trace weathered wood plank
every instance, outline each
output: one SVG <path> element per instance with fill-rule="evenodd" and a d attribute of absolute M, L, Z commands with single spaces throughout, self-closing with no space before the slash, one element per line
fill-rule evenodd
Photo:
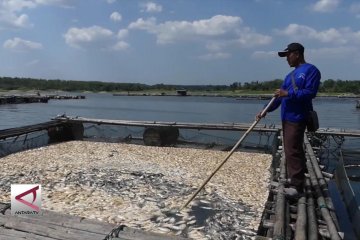
<path fill-rule="evenodd" d="M 103 239 L 107 234 L 99 234 L 75 229 L 67 228 L 62 226 L 51 224 L 43 222 L 36 224 L 32 219 L 26 218 L 21 218 L 12 216 L 8 216 L 0 215 L 0 225 L 4 226 L 4 227 L 27 232 L 35 234 L 42 236 L 49 237 L 56 239 L 67 239 L 72 240 L 85 239 L 94 240 Z"/>
<path fill-rule="evenodd" d="M 54 238 L 47 237 L 36 235 L 31 233 L 14 230 L 15 229 L 0 228 L 0 239 L 8 239 L 15 240 L 19 239 L 24 240 L 24 239 L 31 240 L 54 240 Z"/>
<path fill-rule="evenodd" d="M 31 239 L 46 240 L 55 239 L 60 240 L 64 239 L 73 240 L 83 239 L 92 240 L 104 239 L 105 237 L 110 231 L 106 232 L 106 234 L 101 234 L 93 233 L 76 229 L 69 228 L 62 226 L 34 220 L 30 218 L 23 218 L 11 216 L 0 215 L 0 225 L 11 229 L 6 229 L 6 235 L 5 234 L 5 228 L 0 228 L 0 237 L 3 231 L 4 232 L 3 236 L 14 236 L 14 238 L 23 239 Z M 154 233 L 132 228 L 125 227 L 119 234 L 118 239 L 127 240 L 143 239 L 146 240 L 182 240 L 186 238 L 175 236 L 171 236 L 158 233 Z"/>
<path fill-rule="evenodd" d="M 52 224 L 69 228 L 87 231 L 92 233 L 107 234 L 114 228 L 118 225 L 98 221 L 94 220 L 87 219 L 80 217 L 67 214 L 58 213 L 52 211 L 42 210 L 40 214 L 36 215 L 18 215 L 17 218 L 31 219 L 31 220 L 40 224 L 43 222 L 45 223 Z M 10 215 L 10 210 L 6 211 L 6 215 Z"/>
<path fill-rule="evenodd" d="M 119 236 L 118 238 L 124 240 L 133 240 L 137 239 L 148 240 L 185 240 L 186 238 L 181 237 L 162 234 L 158 233 L 154 233 L 141 230 L 127 227 L 124 227 L 123 231 L 120 231 Z"/>
<path fill-rule="evenodd" d="M 43 123 L 25 126 L 21 127 L 13 128 L 8 129 L 0 130 L 0 139 L 4 139 L 7 138 L 21 135 L 26 134 L 37 131 L 44 130 L 48 129 L 49 127 L 53 127 L 58 125 L 62 123 L 59 121 L 49 121 Z"/>

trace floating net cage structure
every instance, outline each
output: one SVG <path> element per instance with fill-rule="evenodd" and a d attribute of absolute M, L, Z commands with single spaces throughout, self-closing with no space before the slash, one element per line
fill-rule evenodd
<path fill-rule="evenodd" d="M 113 143 L 124 143 L 155 146 L 212 149 L 222 151 L 230 151 L 240 138 L 249 129 L 250 124 L 231 123 L 211 124 L 183 123 L 112 120 L 89 119 L 61 117 L 48 122 L 11 129 L 0 130 L 0 158 L 13 153 L 30 149 L 42 147 L 60 142 L 73 140 L 106 142 Z M 320 162 L 326 167 L 325 172 L 334 172 L 339 164 L 339 157 L 343 157 L 344 164 L 359 165 L 359 149 L 360 137 L 349 134 L 334 134 L 322 132 L 309 133 L 311 144 L 318 153 Z M 278 151 L 280 128 L 274 125 L 268 126 L 259 123 L 248 135 L 237 150 L 242 151 L 252 151 L 273 154 L 272 170 L 275 178 L 276 168 L 280 160 Z M 340 181 L 346 178 L 345 169 L 342 175 L 338 174 Z M 262 235 L 261 228 L 257 233 Z M 352 195 L 348 198 L 353 201 Z M 359 217 L 355 215 L 354 219 Z"/>
<path fill-rule="evenodd" d="M 154 141 L 153 145 L 158 146 L 170 146 L 185 147 L 187 146 L 210 149 L 229 150 L 234 146 L 239 138 L 244 134 L 244 130 L 238 130 L 234 131 L 224 130 L 182 129 L 175 130 L 170 128 L 171 129 L 164 129 L 164 137 L 159 136 L 160 141 Z M 139 127 L 123 126 L 109 125 L 85 124 L 84 139 L 91 140 L 113 142 L 127 142 L 137 144 L 148 144 L 147 137 L 151 137 L 151 130 L 156 131 L 151 127 Z M 248 138 L 242 143 L 241 148 L 246 149 L 252 149 L 258 151 L 271 152 L 275 132 L 254 132 L 249 134 Z M 160 130 L 160 135 L 162 134 L 161 129 Z M 150 141 L 149 145 L 152 145 Z"/>
<path fill-rule="evenodd" d="M 327 134 L 319 133 L 313 133 L 311 137 L 311 143 L 314 148 L 319 152 L 319 156 L 320 164 L 324 165 L 324 170 L 328 172 L 334 172 L 339 164 L 348 165 L 360 165 L 360 152 L 359 148 L 360 144 L 360 136 L 352 136 L 352 134 L 337 135 L 328 133 Z M 341 163 L 338 159 L 342 159 Z"/>
<path fill-rule="evenodd" d="M 319 162 L 323 167 L 323 171 L 329 172 L 334 174 L 335 178 L 332 185 L 335 186 L 341 195 L 341 200 L 340 201 L 344 203 L 344 207 L 346 210 L 338 214 L 342 216 L 342 219 L 348 219 L 352 222 L 343 221 L 341 226 L 345 229 L 350 229 L 352 224 L 355 235 L 351 235 L 355 238 L 360 236 L 360 231 L 357 224 L 360 222 L 360 212 L 359 208 L 360 204 L 360 138 L 357 134 L 351 134 L 351 133 L 342 135 L 320 134 L 314 133 L 311 139 L 312 145 L 316 147 L 319 154 Z"/>
<path fill-rule="evenodd" d="M 184 123 L 180 124 L 165 124 L 162 122 L 137 122 L 127 121 L 119 123 L 113 121 L 87 122 L 80 119 L 67 120 L 61 119 L 23 127 L 10 129 L 0 130 L 0 157 L 13 153 L 29 149 L 36 148 L 59 142 L 71 140 L 98 141 L 103 142 L 141 144 L 155 146 L 187 147 L 228 151 L 234 146 L 250 125 L 244 124 L 213 124 L 203 127 L 199 124 Z M 239 147 L 240 151 L 253 151 L 265 153 L 273 153 L 278 132 L 275 126 L 262 126 L 254 129 L 245 139 Z"/>
<path fill-rule="evenodd" d="M 124 143 L 155 146 L 186 148 L 212 149 L 222 151 L 230 151 L 244 133 L 250 127 L 246 124 L 204 124 L 189 124 L 179 123 L 173 124 L 149 122 L 113 121 L 92 121 L 80 119 L 59 119 L 48 122 L 19 128 L 0 130 L 0 158 L 13 153 L 30 149 L 42 147 L 59 142 L 77 140 L 116 143 Z M 213 192 L 205 199 L 222 207 L 222 211 L 201 208 L 208 207 L 207 203 L 198 203 L 201 205 L 192 207 L 191 214 L 200 216 L 196 219 L 202 219 L 198 224 L 205 226 L 205 221 L 209 218 L 206 233 L 218 234 L 220 227 L 225 237 L 219 237 L 214 239 L 228 239 L 236 234 L 240 234 L 239 229 L 233 229 L 234 223 L 242 224 L 241 230 L 248 234 L 255 235 L 257 231 L 247 228 L 246 218 L 252 218 L 255 212 L 242 202 L 232 202 Z M 144 172 L 113 172 L 114 170 L 99 169 L 102 177 L 94 177 L 93 182 L 107 183 L 107 188 L 114 189 L 110 186 L 118 186 L 111 174 L 119 176 L 131 175 L 131 185 L 121 185 L 121 192 L 126 188 L 133 189 L 133 184 L 158 187 L 167 196 L 181 196 L 195 190 L 193 187 L 175 182 L 162 180 L 164 175 Z M 279 131 L 273 127 L 260 126 L 251 132 L 237 151 L 251 151 L 271 153 L 276 150 Z M 73 179 L 76 184 L 82 183 L 76 177 L 87 175 L 88 171 L 86 174 L 74 174 L 67 178 L 67 182 Z M 222 216 L 226 216 L 228 227 L 217 225 L 217 222 L 221 222 Z M 93 176 L 98 169 L 93 168 L 88 176 Z M 244 236 L 243 240 L 252 238 Z M 161 203 L 161 198 L 156 202 Z"/>

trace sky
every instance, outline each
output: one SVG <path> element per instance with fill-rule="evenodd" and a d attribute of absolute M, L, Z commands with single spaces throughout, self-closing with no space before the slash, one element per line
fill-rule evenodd
<path fill-rule="evenodd" d="M 285 59 L 277 56 L 277 52 L 283 50 L 290 42 L 301 42 L 305 48 L 305 59 L 319 68 L 322 74 L 322 81 L 329 79 L 360 80 L 360 0 L 304 0 L 300 1 L 286 0 L 160 0 L 148 1 L 126 0 L 0 0 L 0 77 L 22 77 L 50 79 L 155 84 L 200 85 L 229 85 L 235 82 L 269 81 L 275 79 L 281 79 L 291 70 Z"/>

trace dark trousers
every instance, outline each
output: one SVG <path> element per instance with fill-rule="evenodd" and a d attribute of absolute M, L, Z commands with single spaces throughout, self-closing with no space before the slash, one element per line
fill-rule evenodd
<path fill-rule="evenodd" d="M 282 125 L 283 129 L 283 135 L 284 149 L 286 161 L 287 175 L 290 180 L 290 184 L 295 187 L 296 187 L 298 191 L 302 191 L 304 185 L 305 179 L 306 161 L 304 149 L 303 145 L 304 141 L 304 134 L 306 126 L 305 123 L 295 123 L 287 121 L 283 121 Z"/>

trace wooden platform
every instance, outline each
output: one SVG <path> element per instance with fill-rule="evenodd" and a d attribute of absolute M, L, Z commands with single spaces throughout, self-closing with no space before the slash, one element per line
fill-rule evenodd
<path fill-rule="evenodd" d="M 330 197 L 327 183 L 334 175 L 321 171 L 318 160 L 308 138 L 306 133 L 304 137 L 306 160 L 306 167 L 307 169 L 304 193 L 297 198 L 293 199 L 286 197 L 284 193 L 286 176 L 286 160 L 283 146 L 280 146 L 276 156 L 280 158 L 280 165 L 275 174 L 269 198 L 265 208 L 263 220 L 259 229 L 261 236 L 257 236 L 256 240 L 260 240 L 266 237 L 273 239 L 324 239 L 339 240 L 343 239 L 344 233 L 340 229 L 336 214 L 334 205 Z"/>
<path fill-rule="evenodd" d="M 22 215 L 12 216 L 11 211 L 5 203 L 0 203 L 0 210 L 5 210 L 0 213 L 0 239 L 23 240 L 23 239 L 40 240 L 77 240 L 81 239 L 92 240 L 105 240 L 109 239 L 120 240 L 133 240 L 137 239 L 152 240 L 180 240 L 185 238 L 170 236 L 149 232 L 127 227 L 124 225 L 115 225 L 94 220 L 90 220 L 75 216 L 63 214 L 45 210 L 42 210 L 41 214 L 37 215 Z"/>

